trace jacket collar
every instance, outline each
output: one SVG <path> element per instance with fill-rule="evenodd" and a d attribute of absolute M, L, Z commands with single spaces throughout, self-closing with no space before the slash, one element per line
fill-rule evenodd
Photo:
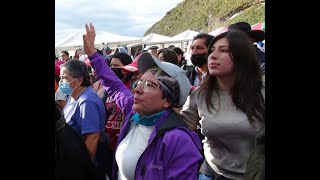
<path fill-rule="evenodd" d="M 163 134 L 164 132 L 173 128 L 181 127 L 188 128 L 187 124 L 184 122 L 180 114 L 177 114 L 175 111 L 171 110 L 169 114 L 167 119 L 162 123 L 157 131 L 157 136 L 159 136 Z"/>

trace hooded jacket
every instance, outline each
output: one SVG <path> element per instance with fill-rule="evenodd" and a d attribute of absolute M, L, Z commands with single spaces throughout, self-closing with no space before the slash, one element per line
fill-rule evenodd
<path fill-rule="evenodd" d="M 198 172 L 203 160 L 203 156 L 201 155 L 202 147 L 201 142 L 197 134 L 187 128 L 187 126 L 180 115 L 169 109 L 158 119 L 148 141 L 146 148 L 138 160 L 135 171 L 135 180 L 146 179 L 152 179 L 156 180 L 167 179 L 182 179 L 186 180 L 190 179 L 198 179 Z M 132 93 L 112 71 L 111 69 L 106 66 L 103 57 L 97 53 L 95 53 L 89 58 L 94 69 L 102 84 L 110 96 L 113 96 L 116 102 L 124 114 L 125 120 L 121 129 L 117 144 L 117 147 L 121 141 L 128 133 L 130 129 L 135 123 L 134 121 L 130 120 L 131 116 L 136 113 L 132 109 L 133 101 L 134 101 Z M 115 180 L 118 178 L 118 167 L 116 161 L 114 161 L 112 179 Z"/>

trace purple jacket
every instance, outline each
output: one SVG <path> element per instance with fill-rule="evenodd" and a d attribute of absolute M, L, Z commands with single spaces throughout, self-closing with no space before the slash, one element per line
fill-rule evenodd
<path fill-rule="evenodd" d="M 202 148 L 201 142 L 197 134 L 187 128 L 187 126 L 180 115 L 171 110 L 167 110 L 158 120 L 149 138 L 147 146 L 145 150 L 140 157 L 137 163 L 135 173 L 135 180 L 146 179 L 161 180 L 166 179 L 176 179 L 193 180 L 198 179 L 198 174 L 203 158 L 201 154 Z M 105 63 L 104 57 L 97 53 L 96 53 L 89 57 L 91 64 L 95 70 L 103 85 L 109 94 L 115 97 L 116 101 L 123 111 L 125 116 L 125 120 L 118 139 L 117 146 L 127 134 L 134 121 L 130 120 L 131 116 L 135 113 L 132 109 L 133 101 L 133 96 L 129 89 L 126 87 Z M 118 180 L 118 167 L 116 161 L 114 161 L 112 180 Z"/>

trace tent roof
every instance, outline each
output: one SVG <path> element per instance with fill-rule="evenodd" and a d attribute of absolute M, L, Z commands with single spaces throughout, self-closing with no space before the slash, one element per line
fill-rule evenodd
<path fill-rule="evenodd" d="M 193 39 L 193 37 L 197 35 L 198 33 L 199 35 L 199 32 L 191 30 L 187 30 L 183 32 L 172 37 L 172 40 L 175 41 L 189 41 Z"/>
<path fill-rule="evenodd" d="M 107 32 L 101 31 L 96 31 L 96 35 L 95 42 L 96 45 L 99 45 L 103 43 L 110 44 L 114 44 L 121 45 L 139 42 L 141 41 L 141 38 L 126 36 L 121 35 Z M 83 39 L 82 37 L 85 32 L 84 30 L 81 30 L 61 41 L 55 44 L 56 49 L 58 46 L 59 48 L 64 47 L 73 47 L 82 46 L 83 44 Z"/>
<path fill-rule="evenodd" d="M 152 33 L 148 35 L 142 38 L 144 39 L 142 40 L 144 44 L 153 44 L 168 43 L 166 42 L 171 41 L 171 37 L 167 36 L 160 35 L 155 33 Z"/>

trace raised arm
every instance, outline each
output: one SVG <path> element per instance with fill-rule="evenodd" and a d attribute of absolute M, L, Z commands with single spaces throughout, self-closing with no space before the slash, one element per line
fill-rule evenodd
<path fill-rule="evenodd" d="M 90 22 L 90 26 L 86 24 L 86 34 L 83 35 L 84 49 L 85 53 L 87 54 L 90 61 L 91 65 L 96 72 L 97 77 L 100 79 L 101 83 L 107 92 L 110 98 L 114 99 L 123 112 L 126 117 L 131 111 L 133 103 L 133 96 L 129 89 L 122 82 L 107 65 L 104 57 L 97 52 L 94 46 L 95 35 L 95 31 L 94 27 Z"/>

